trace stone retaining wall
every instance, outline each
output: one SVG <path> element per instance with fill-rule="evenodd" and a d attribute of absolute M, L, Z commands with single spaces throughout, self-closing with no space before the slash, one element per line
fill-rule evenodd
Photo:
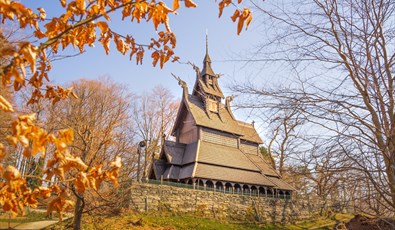
<path fill-rule="evenodd" d="M 236 221 L 252 221 L 278 223 L 287 223 L 309 218 L 314 208 L 305 201 L 286 200 L 274 198 L 258 197 L 219 193 L 220 192 L 205 191 L 174 187 L 165 185 L 158 185 L 139 183 L 134 183 L 130 188 L 130 201 L 129 208 L 140 212 L 149 211 L 162 211 L 187 214 L 203 217 Z"/>

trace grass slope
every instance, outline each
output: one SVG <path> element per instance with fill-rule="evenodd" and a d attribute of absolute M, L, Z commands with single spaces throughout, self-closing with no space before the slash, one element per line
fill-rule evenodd
<path fill-rule="evenodd" d="M 259 224 L 238 224 L 215 220 L 196 217 L 188 215 L 177 215 L 166 213 L 135 214 L 131 213 L 127 214 L 125 213 L 121 215 L 109 217 L 101 216 L 95 216 L 85 215 L 83 219 L 84 222 L 83 227 L 84 230 L 103 229 L 120 229 L 124 230 L 131 229 L 161 229 L 165 230 L 182 229 L 190 229 L 205 230 L 203 229 L 228 230 L 259 229 L 272 230 L 285 229 L 290 230 L 313 229 L 332 229 L 337 220 L 347 221 L 353 217 L 353 215 L 337 214 L 330 219 L 317 219 L 310 221 L 305 221 L 297 224 L 281 226 L 283 225 Z M 70 221 L 55 226 L 47 229 L 68 229 L 72 226 Z"/>

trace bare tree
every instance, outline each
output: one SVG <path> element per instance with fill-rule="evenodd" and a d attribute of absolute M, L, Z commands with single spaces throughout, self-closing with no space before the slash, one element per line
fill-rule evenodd
<path fill-rule="evenodd" d="M 148 168 L 155 153 L 159 152 L 161 146 L 166 136 L 170 136 L 170 130 L 175 120 L 179 102 L 175 100 L 173 96 L 169 90 L 161 86 L 156 86 L 151 92 L 142 94 L 137 101 L 136 100 L 133 106 L 133 118 L 137 128 L 138 135 L 141 140 L 146 142 L 146 146 L 144 150 L 142 173 L 143 177 L 146 177 Z"/>
<path fill-rule="evenodd" d="M 314 125 L 318 128 L 309 129 L 311 134 L 337 138 L 343 154 L 354 163 L 354 169 L 362 171 L 388 208 L 394 210 L 395 206 L 395 106 L 393 77 L 395 56 L 394 48 L 395 36 L 394 12 L 395 2 L 390 0 L 358 1 L 346 0 L 340 1 L 330 0 L 296 1 L 276 2 L 275 6 L 265 6 L 260 3 L 255 4 L 257 10 L 262 13 L 267 26 L 271 26 L 268 31 L 268 37 L 249 61 L 259 61 L 266 63 L 274 61 L 289 66 L 292 71 L 287 73 L 297 75 L 294 79 L 283 82 L 276 86 L 259 88 L 252 84 L 239 85 L 233 88 L 237 91 L 248 94 L 256 97 L 254 107 L 273 108 L 285 101 L 289 104 L 301 104 L 300 110 L 308 120 L 310 125 Z"/>
<path fill-rule="evenodd" d="M 80 157 L 84 161 L 88 163 L 88 169 L 98 164 L 104 165 L 119 156 L 127 159 L 130 157 L 134 140 L 129 128 L 131 123 L 129 111 L 132 96 L 127 92 L 125 88 L 107 78 L 103 78 L 99 80 L 81 80 L 71 83 L 78 98 L 79 99 L 72 98 L 58 102 L 54 107 L 50 107 L 48 119 L 48 126 L 52 129 L 72 128 L 76 135 L 72 148 L 73 153 Z M 77 198 L 75 209 L 74 222 L 74 228 L 79 229 L 83 211 L 86 205 L 93 204 L 96 202 L 90 202 L 86 203 L 85 197 L 72 188 L 73 192 Z M 102 198 L 100 196 L 95 198 Z"/>

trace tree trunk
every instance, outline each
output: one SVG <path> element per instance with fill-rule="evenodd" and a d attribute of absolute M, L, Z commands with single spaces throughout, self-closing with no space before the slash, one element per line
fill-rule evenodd
<path fill-rule="evenodd" d="M 392 206 L 395 210 L 395 157 L 395 153 L 394 153 L 390 155 L 390 159 L 389 160 L 385 160 L 386 166 L 386 171 L 388 178 L 388 183 L 390 188 L 392 204 Z"/>
<path fill-rule="evenodd" d="M 77 195 L 77 201 L 75 207 L 74 214 L 73 225 L 73 229 L 76 230 L 80 230 L 81 228 L 81 223 L 84 206 L 85 206 L 84 197 L 78 197 Z"/>
<path fill-rule="evenodd" d="M 74 226 L 73 230 L 80 230 L 81 228 L 81 223 L 83 211 L 85 205 L 84 196 L 79 194 L 78 193 L 77 191 L 73 190 L 74 193 L 77 198 L 77 201 L 75 205 L 74 216 L 73 224 Z M 84 147 L 82 153 L 81 159 L 84 161 L 86 160 L 87 154 L 89 150 L 89 148 L 92 143 L 91 135 L 91 131 L 85 127 L 85 131 L 83 135 L 84 137 Z"/>

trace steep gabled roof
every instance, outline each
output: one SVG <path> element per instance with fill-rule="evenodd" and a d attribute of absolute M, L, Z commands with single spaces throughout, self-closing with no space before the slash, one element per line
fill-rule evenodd
<path fill-rule="evenodd" d="M 218 85 L 217 80 L 213 80 L 213 85 L 207 84 L 204 82 L 202 78 L 201 77 L 198 81 L 199 88 L 197 89 L 201 89 L 204 93 L 205 94 L 213 95 L 219 97 L 224 98 L 222 91 Z"/>
<path fill-rule="evenodd" d="M 208 50 L 206 50 L 206 54 L 203 61 L 203 68 L 200 76 L 202 76 L 206 74 L 213 76 L 217 76 L 216 75 L 212 69 L 211 64 L 211 59 L 208 53 Z"/>
<path fill-rule="evenodd" d="M 197 125 L 226 132 L 233 134 L 241 135 L 243 134 L 239 127 L 237 121 L 233 119 L 231 115 L 228 111 L 223 104 L 220 104 L 219 113 L 210 112 L 210 116 L 207 114 L 203 103 L 199 97 L 191 95 L 188 95 L 187 106 L 193 117 L 195 121 L 196 125 Z"/>
<path fill-rule="evenodd" d="M 158 181 L 165 171 L 167 166 L 165 161 L 157 159 L 154 159 L 153 164 L 152 162 L 151 170 L 149 171 L 153 171 L 156 181 L 157 179 Z"/>
<path fill-rule="evenodd" d="M 179 179 L 179 175 L 181 167 L 180 166 L 172 165 L 171 166 L 167 168 L 163 174 L 163 178 L 166 179 Z"/>
<path fill-rule="evenodd" d="M 165 141 L 163 148 L 164 152 L 165 155 L 169 163 L 176 165 L 182 165 L 182 162 L 185 149 L 186 145 L 185 144 L 177 143 L 170 141 Z"/>
<path fill-rule="evenodd" d="M 250 141 L 250 142 L 262 144 L 263 143 L 262 140 L 256 131 L 256 130 L 252 124 L 246 123 L 241 121 L 237 121 L 239 128 L 243 134 L 241 137 L 242 140 Z"/>

